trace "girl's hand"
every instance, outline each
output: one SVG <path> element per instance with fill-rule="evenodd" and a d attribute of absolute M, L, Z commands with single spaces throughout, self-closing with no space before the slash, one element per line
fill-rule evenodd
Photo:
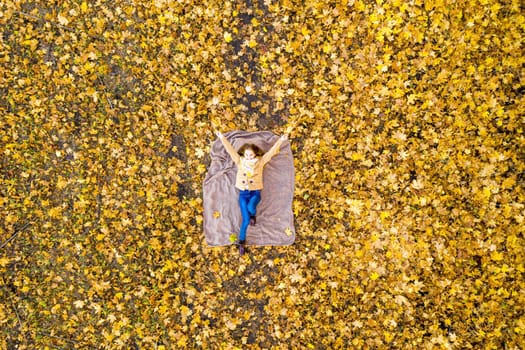
<path fill-rule="evenodd" d="M 283 141 L 286 141 L 288 139 L 288 135 L 286 134 L 282 134 L 284 135 L 281 135 L 280 139 Z"/>

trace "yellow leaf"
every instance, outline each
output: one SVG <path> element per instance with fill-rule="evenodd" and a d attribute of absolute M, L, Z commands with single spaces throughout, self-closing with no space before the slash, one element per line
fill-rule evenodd
<path fill-rule="evenodd" d="M 502 261 L 504 258 L 503 253 L 501 253 L 497 251 L 493 251 L 491 255 L 491 259 L 494 261 Z"/>
<path fill-rule="evenodd" d="M 291 236 L 293 233 L 291 229 L 290 228 L 286 228 L 285 231 L 285 232 L 287 236 Z"/>
<path fill-rule="evenodd" d="M 60 217 L 62 213 L 62 208 L 58 206 L 56 207 L 52 207 L 54 208 L 49 209 L 48 213 L 49 217 L 56 219 Z"/>
<path fill-rule="evenodd" d="M 215 218 L 219 218 L 221 214 L 219 213 L 221 212 L 216 211 L 213 213 L 213 217 Z"/>
<path fill-rule="evenodd" d="M 29 39 L 27 40 L 22 41 L 22 44 L 25 46 L 29 46 L 33 52 L 37 48 L 39 41 L 35 39 Z"/>
<path fill-rule="evenodd" d="M 486 186 L 485 188 L 484 186 L 483 192 L 483 196 L 488 199 L 488 197 L 489 199 L 492 193 L 492 190 L 490 186 Z"/>
<path fill-rule="evenodd" d="M 359 153 L 356 152 L 352 154 L 351 157 L 352 160 L 355 161 L 363 160 L 365 158 L 364 155 L 363 155 Z"/>
<path fill-rule="evenodd" d="M 301 29 L 301 31 L 302 35 L 306 37 L 307 36 L 310 34 L 310 30 L 305 26 L 304 25 Z"/>
<path fill-rule="evenodd" d="M 384 334 L 386 342 L 389 343 L 393 340 L 394 336 L 391 332 L 385 331 L 384 330 Z"/>
<path fill-rule="evenodd" d="M 372 280 L 376 280 L 378 279 L 380 275 L 376 272 L 374 272 L 370 275 L 370 279 Z"/>
<path fill-rule="evenodd" d="M 357 11 L 360 12 L 364 11 L 366 9 L 366 5 L 360 0 L 356 0 L 358 1 L 355 1 L 354 6 Z"/>
<path fill-rule="evenodd" d="M 232 37 L 231 33 L 227 32 L 225 32 L 223 36 L 226 43 L 230 43 L 233 40 Z"/>
<path fill-rule="evenodd" d="M 155 250 L 160 250 L 162 247 L 162 245 L 158 238 L 154 237 L 153 238 L 149 240 L 149 245 Z"/>
<path fill-rule="evenodd" d="M 360 215 L 364 204 L 362 200 L 350 199 L 346 199 L 345 202 L 348 206 L 348 210 L 352 213 L 356 215 Z"/>
<path fill-rule="evenodd" d="M 197 158 L 201 158 L 204 157 L 205 153 L 202 149 L 202 148 L 197 147 L 195 150 L 195 155 L 196 153 Z"/>
<path fill-rule="evenodd" d="M 180 309 L 181 315 L 183 318 L 187 318 L 188 316 L 192 314 L 191 308 L 190 310 L 186 305 L 182 305 Z"/>
<path fill-rule="evenodd" d="M 515 185 L 516 181 L 516 177 L 514 176 L 513 176 L 505 179 L 502 184 L 502 188 L 505 189 L 510 189 Z"/>
<path fill-rule="evenodd" d="M 11 213 L 9 213 L 5 218 L 5 223 L 9 224 L 12 223 L 17 222 L 18 220 L 18 216 L 15 215 Z"/>
<path fill-rule="evenodd" d="M 62 14 L 58 14 L 57 18 L 59 23 L 64 26 L 68 25 L 69 21 L 67 18 L 68 17 L 63 16 Z"/>
<path fill-rule="evenodd" d="M 106 331 L 105 331 L 102 333 L 104 337 L 107 341 L 111 343 L 114 339 L 115 335 Z"/>
<path fill-rule="evenodd" d="M 68 181 L 64 178 L 62 176 L 58 176 L 57 185 L 57 189 L 62 189 L 66 187 L 68 183 Z"/>
<path fill-rule="evenodd" d="M 2 267 L 6 267 L 8 263 L 9 265 L 10 259 L 6 257 L 2 257 L 4 258 L 0 258 L 0 266 Z"/>
<path fill-rule="evenodd" d="M 78 300 L 73 303 L 77 309 L 78 307 L 79 309 L 84 307 L 85 303 L 86 302 L 82 300 Z"/>

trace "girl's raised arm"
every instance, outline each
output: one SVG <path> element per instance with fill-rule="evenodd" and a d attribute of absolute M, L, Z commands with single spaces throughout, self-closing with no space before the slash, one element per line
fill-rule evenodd
<path fill-rule="evenodd" d="M 261 159 L 262 163 L 264 164 L 268 162 L 272 157 L 278 153 L 283 142 L 288 139 L 287 135 L 282 135 L 271 148 L 271 149 L 264 154 Z"/>
<path fill-rule="evenodd" d="M 218 138 L 219 138 L 235 164 L 238 164 L 240 161 L 240 157 L 231 144 L 224 136 L 219 130 L 217 133 Z"/>

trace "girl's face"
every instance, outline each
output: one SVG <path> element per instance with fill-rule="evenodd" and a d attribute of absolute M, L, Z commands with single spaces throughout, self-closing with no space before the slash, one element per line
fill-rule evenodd
<path fill-rule="evenodd" d="M 245 159 L 250 160 L 254 159 L 256 155 L 255 154 L 253 150 L 248 148 L 244 151 L 244 155 Z"/>

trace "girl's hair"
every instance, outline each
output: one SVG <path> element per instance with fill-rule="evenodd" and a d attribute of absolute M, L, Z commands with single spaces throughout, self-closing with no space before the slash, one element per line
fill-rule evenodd
<path fill-rule="evenodd" d="M 253 144 L 244 144 L 243 147 L 242 145 L 238 151 L 238 154 L 242 156 L 244 155 L 244 153 L 247 149 L 251 149 L 254 153 L 255 155 L 259 157 L 263 155 L 264 155 L 264 153 L 257 145 Z"/>

